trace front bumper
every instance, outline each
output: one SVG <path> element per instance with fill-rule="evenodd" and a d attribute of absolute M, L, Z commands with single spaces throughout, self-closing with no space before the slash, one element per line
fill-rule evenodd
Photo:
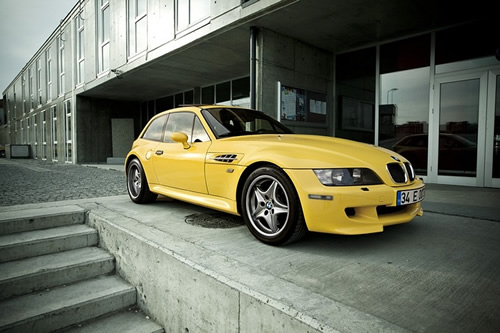
<path fill-rule="evenodd" d="M 410 222 L 415 216 L 424 214 L 420 202 L 403 206 L 397 206 L 397 191 L 417 189 L 424 186 L 423 181 L 417 179 L 409 185 L 392 187 L 384 184 L 367 186 L 346 186 L 330 187 L 322 185 L 311 170 L 290 170 L 285 170 L 295 185 L 301 203 L 304 216 L 309 231 L 327 233 L 351 235 L 381 232 L 385 226 Z"/>

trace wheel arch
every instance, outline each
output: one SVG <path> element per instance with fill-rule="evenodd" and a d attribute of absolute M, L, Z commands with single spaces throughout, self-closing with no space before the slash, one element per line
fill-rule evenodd
<path fill-rule="evenodd" d="M 265 167 L 272 167 L 281 171 L 282 171 L 283 176 L 287 178 L 290 182 L 292 184 L 293 188 L 297 195 L 298 200 L 302 209 L 302 204 L 298 195 L 297 190 L 294 183 L 285 171 L 281 167 L 274 163 L 266 161 L 260 161 L 252 164 L 247 167 L 242 174 L 237 185 L 236 198 L 238 214 L 242 215 L 241 199 L 243 194 L 243 189 L 246 181 L 252 172 L 260 168 Z"/>
<path fill-rule="evenodd" d="M 140 161 L 138 156 L 137 156 L 134 154 L 129 154 L 131 155 L 127 156 L 124 167 L 125 169 L 125 173 L 126 177 L 128 173 L 128 169 L 130 162 L 134 159 L 138 159 Z"/>

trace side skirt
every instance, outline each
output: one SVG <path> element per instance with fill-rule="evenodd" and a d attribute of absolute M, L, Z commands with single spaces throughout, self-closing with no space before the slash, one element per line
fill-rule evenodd
<path fill-rule="evenodd" d="M 211 196 L 206 194 L 188 191 L 183 190 L 164 186 L 155 184 L 150 184 L 150 190 L 155 193 L 169 197 L 175 199 L 197 205 L 209 208 L 227 213 L 240 216 L 237 209 L 237 205 L 235 201 L 220 197 Z"/>

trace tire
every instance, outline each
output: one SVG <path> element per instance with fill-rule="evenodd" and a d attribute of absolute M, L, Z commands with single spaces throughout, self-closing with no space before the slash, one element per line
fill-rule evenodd
<path fill-rule="evenodd" d="M 129 196 L 133 202 L 140 204 L 149 203 L 155 201 L 158 195 L 150 191 L 146 176 L 142 166 L 138 159 L 133 159 L 127 167 L 127 189 Z"/>
<path fill-rule="evenodd" d="M 273 245 L 282 245 L 291 243 L 300 239 L 307 233 L 307 228 L 303 216 L 299 198 L 292 183 L 289 179 L 280 169 L 273 167 L 262 167 L 252 172 L 245 182 L 241 198 L 241 205 L 243 214 L 243 218 L 249 230 L 257 239 L 266 244 Z"/>

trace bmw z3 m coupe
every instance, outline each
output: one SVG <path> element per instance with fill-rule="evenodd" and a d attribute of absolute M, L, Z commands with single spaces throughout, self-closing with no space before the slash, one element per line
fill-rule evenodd
<path fill-rule="evenodd" d="M 423 214 L 421 203 L 425 194 L 425 186 L 422 180 L 416 177 L 411 163 L 401 155 L 380 147 L 333 137 L 293 134 L 291 130 L 263 112 L 230 106 L 210 105 L 195 105 L 181 107 L 160 113 L 151 119 L 134 142 L 125 162 L 128 194 L 133 202 L 142 204 L 154 201 L 160 195 L 221 211 L 242 217 L 251 233 L 259 240 L 267 244 L 280 245 L 300 240 L 308 231 L 349 235 L 382 232 L 385 226 L 405 223 Z"/>

